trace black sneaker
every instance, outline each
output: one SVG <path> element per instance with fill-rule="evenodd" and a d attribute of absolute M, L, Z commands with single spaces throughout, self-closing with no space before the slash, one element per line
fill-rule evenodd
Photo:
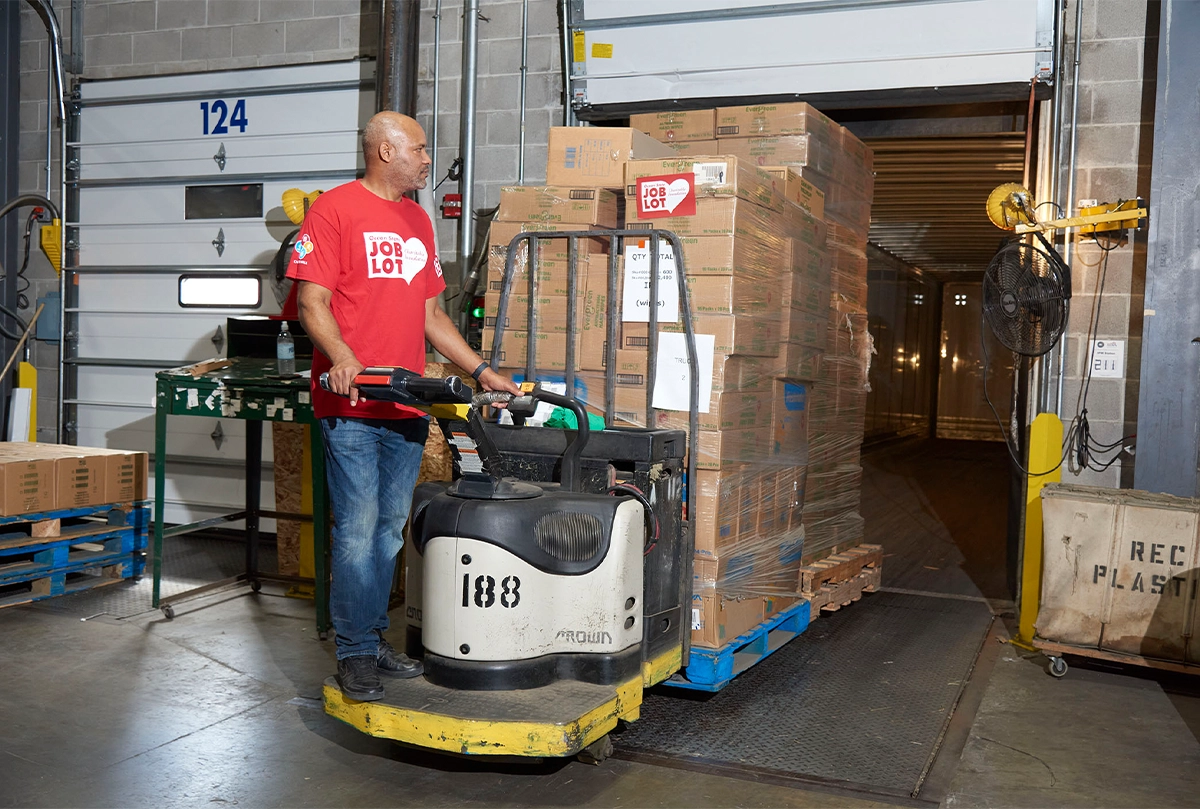
<path fill-rule="evenodd" d="M 410 658 L 406 655 L 398 652 L 385 640 L 381 639 L 378 646 L 377 667 L 379 673 L 390 677 L 401 678 L 412 678 L 423 674 L 423 663 Z"/>
<path fill-rule="evenodd" d="M 384 697 L 384 690 L 379 677 L 375 660 L 368 656 L 352 656 L 338 661 L 337 680 L 344 694 L 351 699 L 359 701 L 374 701 Z"/>

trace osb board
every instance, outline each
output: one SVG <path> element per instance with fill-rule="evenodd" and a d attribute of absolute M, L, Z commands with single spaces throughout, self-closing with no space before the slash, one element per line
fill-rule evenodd
<path fill-rule="evenodd" d="M 436 421 L 432 419 L 418 478 L 418 483 L 429 481 L 452 481 L 453 462 L 448 445 Z M 452 363 L 430 363 L 425 366 L 425 376 L 432 378 L 444 378 L 450 376 L 459 376 L 470 389 L 476 390 L 476 385 L 470 374 Z"/>
<path fill-rule="evenodd" d="M 301 481 L 304 444 L 304 425 L 292 423 L 274 422 L 272 426 L 274 460 L 275 510 L 301 514 Z M 277 520 L 277 549 L 278 569 L 281 575 L 299 576 L 300 536 L 300 522 L 292 520 Z"/>

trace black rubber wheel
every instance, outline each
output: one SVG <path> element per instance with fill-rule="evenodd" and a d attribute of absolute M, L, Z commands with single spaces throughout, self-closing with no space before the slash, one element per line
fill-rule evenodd
<path fill-rule="evenodd" d="M 163 614 L 167 620 L 172 620 L 175 616 L 175 611 L 171 605 L 164 605 L 160 608 Z"/>
<path fill-rule="evenodd" d="M 1061 657 L 1050 656 L 1049 659 L 1049 666 L 1048 671 L 1051 676 L 1057 678 L 1062 678 L 1068 673 L 1068 663 Z"/>
<path fill-rule="evenodd" d="M 318 634 L 319 640 L 324 641 L 329 639 L 329 631 L 320 631 Z"/>
<path fill-rule="evenodd" d="M 250 587 L 253 592 L 257 593 L 261 591 L 262 583 L 258 580 L 251 580 L 250 583 Z"/>
<path fill-rule="evenodd" d="M 613 752 L 613 744 L 609 735 L 606 735 L 601 738 L 593 742 L 581 750 L 576 757 L 580 762 L 593 765 L 598 765 L 607 759 Z"/>

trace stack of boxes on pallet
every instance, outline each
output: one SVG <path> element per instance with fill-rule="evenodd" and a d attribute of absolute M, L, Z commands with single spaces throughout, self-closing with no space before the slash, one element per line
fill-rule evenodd
<path fill-rule="evenodd" d="M 35 443 L 0 443 L 0 524 L 4 525 L 0 545 L 0 608 L 119 582 L 142 572 L 149 533 L 150 510 L 144 501 L 146 494 L 147 454 L 141 453 Z"/>
<path fill-rule="evenodd" d="M 859 218 L 826 220 L 830 197 L 851 200 L 835 183 L 853 161 L 840 156 L 852 136 L 805 104 L 772 140 L 751 113 L 721 127 L 721 110 L 633 117 L 633 128 L 559 128 L 551 132 L 547 177 L 550 187 L 506 188 L 491 232 L 487 312 L 494 318 L 509 239 L 523 231 L 558 231 L 620 226 L 633 230 L 665 229 L 679 236 L 701 368 L 702 394 L 694 502 L 687 507 L 697 526 L 692 639 L 697 646 L 718 647 L 796 601 L 800 567 L 837 543 L 813 544 L 806 536 L 848 519 L 829 510 L 843 505 L 857 517 L 857 487 L 846 493 L 847 477 L 817 478 L 818 506 L 811 513 L 813 452 L 820 452 L 819 475 L 844 472 L 862 439 L 863 411 L 853 396 L 838 398 L 842 388 L 865 396 L 865 355 L 854 353 L 866 337 L 864 316 L 859 331 L 842 336 L 842 316 L 865 312 L 865 224 L 870 204 L 839 203 L 839 211 L 855 211 Z M 580 242 L 576 281 L 578 328 L 575 395 L 597 413 L 605 413 L 606 320 L 618 320 L 613 411 L 618 424 L 687 429 L 687 377 L 671 376 L 671 361 L 685 358 L 673 252 L 666 242 L 659 243 L 659 356 L 649 357 L 649 242 L 629 239 L 612 263 L 617 269 L 616 297 L 610 302 L 608 241 Z M 543 244 L 538 265 L 536 368 L 540 380 L 562 379 L 566 325 L 566 241 Z M 498 365 L 519 372 L 526 367 L 528 256 L 518 252 Z M 649 184 L 657 186 L 658 211 L 646 205 Z M 858 142 L 858 163 L 869 171 L 869 155 Z M 646 387 L 651 362 L 657 363 L 654 391 Z M 485 328 L 484 349 L 491 349 L 493 320 Z M 840 436 L 834 453 L 821 430 Z M 819 157 L 821 174 L 808 165 Z M 828 240 L 834 227 L 841 242 Z"/>
<path fill-rule="evenodd" d="M 824 217 L 828 226 L 827 249 L 830 262 L 826 345 L 818 363 L 789 368 L 789 372 L 812 382 L 808 410 L 810 438 L 808 476 L 803 515 L 806 561 L 856 545 L 863 540 L 863 523 L 859 511 L 861 479 L 860 452 L 864 426 L 868 370 L 873 347 L 867 328 L 867 270 L 866 247 L 873 190 L 873 160 L 871 150 L 849 132 L 806 103 L 717 108 L 715 133 L 720 151 L 793 172 L 824 192 Z"/>

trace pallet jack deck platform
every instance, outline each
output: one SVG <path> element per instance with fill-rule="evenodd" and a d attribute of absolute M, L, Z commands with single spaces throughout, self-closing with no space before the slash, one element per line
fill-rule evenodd
<path fill-rule="evenodd" d="M 385 696 L 376 702 L 361 702 L 345 697 L 333 676 L 325 680 L 323 691 L 325 712 L 367 734 L 425 748 L 470 755 L 563 757 L 575 755 L 613 730 L 619 720 L 634 721 L 639 718 L 644 688 L 665 678 L 679 667 L 681 649 L 677 649 L 643 665 L 642 675 L 615 685 L 597 685 L 564 679 L 540 688 L 511 691 L 461 691 L 435 685 L 422 678 L 384 680 Z"/>

